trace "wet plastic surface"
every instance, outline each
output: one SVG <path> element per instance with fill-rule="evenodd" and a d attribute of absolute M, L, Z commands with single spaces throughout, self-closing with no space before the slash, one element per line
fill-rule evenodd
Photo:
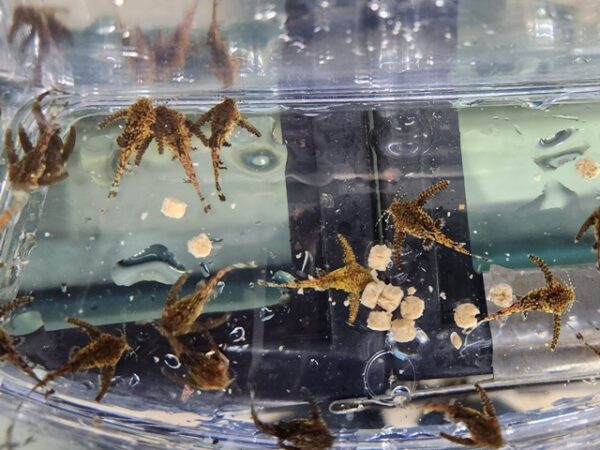
<path fill-rule="evenodd" d="M 18 311 L 4 324 L 40 375 L 59 366 L 88 339 L 63 321 L 74 314 L 115 334 L 124 333 L 134 351 L 121 361 L 104 403 L 91 402 L 98 387 L 96 371 L 75 374 L 51 384 L 57 393 L 46 399 L 8 364 L 2 366 L 1 400 L 7 420 L 16 420 L 17 441 L 26 441 L 30 424 L 40 425 L 33 438 L 39 441 L 63 431 L 75 448 L 165 448 L 274 448 L 275 441 L 258 432 L 249 417 L 250 388 L 254 389 L 261 416 L 269 420 L 306 414 L 302 386 L 316 395 L 339 448 L 444 448 L 439 431 L 465 436 L 464 425 L 450 425 L 438 414 L 425 414 L 425 404 L 456 399 L 478 408 L 471 386 L 479 381 L 493 397 L 507 441 L 516 448 L 565 447 L 565 435 L 574 449 L 596 444 L 598 400 L 595 380 L 600 364 L 597 354 L 574 335 L 580 331 L 590 346 L 597 342 L 593 234 L 574 244 L 576 230 L 598 203 L 598 178 L 583 178 L 575 167 L 583 157 L 595 158 L 598 40 L 596 5 L 590 1 L 331 1 L 219 2 L 218 24 L 228 51 L 239 66 L 231 88 L 218 80 L 207 42 L 211 2 L 199 2 L 190 26 L 188 51 L 181 64 L 154 66 L 155 48 L 130 43 L 138 25 L 149 43 L 164 42 L 189 15 L 194 2 L 158 2 L 149 9 L 136 0 L 115 3 L 79 2 L 55 13 L 73 32 L 73 45 L 56 42 L 41 56 L 43 34 L 20 48 L 26 28 L 11 45 L 7 37 L 16 3 L 0 1 L 0 95 L 3 131 L 21 124 L 35 137 L 31 105 L 36 95 L 51 87 L 60 88 L 45 100 L 42 108 L 65 130 L 75 125 L 78 138 L 66 181 L 32 192 L 25 207 L 2 232 L 2 299 L 31 293 L 36 301 Z M 380 272 L 378 277 L 424 299 L 424 315 L 416 320 L 417 338 L 407 343 L 395 342 L 388 333 L 367 328 L 369 310 L 362 305 L 355 323 L 349 326 L 347 298 L 343 292 L 265 288 L 257 282 L 311 278 L 344 265 L 337 233 L 347 237 L 359 264 L 366 265 L 371 247 L 392 242 L 393 228 L 385 211 L 396 197 L 413 198 L 441 179 L 451 184 L 427 203 L 425 211 L 443 222 L 442 232 L 490 261 L 472 258 L 437 245 L 426 251 L 420 239 L 407 238 L 401 264 Z M 116 139 L 122 124 L 99 131 L 95 126 L 108 114 L 141 96 L 148 96 L 194 119 L 227 96 L 237 98 L 242 115 L 263 133 L 261 139 L 237 129 L 221 156 L 228 169 L 221 172 L 227 202 L 219 202 L 213 184 L 209 151 L 194 137 L 193 167 L 214 209 L 206 216 L 178 161 L 157 153 L 153 143 L 141 164 L 123 177 L 117 199 L 106 198 L 119 153 Z M 182 293 L 223 266 L 252 260 L 259 267 L 232 272 L 206 307 L 204 318 L 228 317 L 211 335 L 229 360 L 232 385 L 218 392 L 191 389 L 179 379 L 186 371 L 156 327 L 169 287 L 185 269 L 194 272 Z M 517 315 L 464 332 L 454 322 L 457 305 L 472 302 L 483 316 L 498 309 L 485 298 L 498 282 L 510 282 L 517 296 L 542 285 L 541 276 L 526 258 L 532 252 L 544 257 L 557 277 L 576 286 L 577 301 L 565 316 L 558 350 L 549 351 L 551 315 L 532 312 L 525 322 Z M 187 241 L 203 231 L 212 239 L 213 254 L 195 259 L 187 248 Z M 183 199 L 189 205 L 183 219 L 168 218 L 160 212 L 164 197 Z M 181 341 L 198 352 L 211 352 L 204 335 L 192 333 Z M 0 191 L 0 204 L 7 208 L 14 194 L 6 175 Z M 449 336 L 458 333 L 463 345 L 456 349 Z"/>

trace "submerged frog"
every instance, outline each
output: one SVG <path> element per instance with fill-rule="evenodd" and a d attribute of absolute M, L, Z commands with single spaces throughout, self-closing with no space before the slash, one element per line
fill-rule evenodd
<path fill-rule="evenodd" d="M 192 134 L 205 143 L 209 143 L 207 139 L 196 125 L 182 114 L 164 105 L 154 107 L 150 98 L 142 97 L 127 108 L 119 110 L 105 118 L 97 127 L 101 129 L 119 118 L 125 118 L 125 125 L 123 131 L 117 138 L 117 143 L 121 149 L 121 152 L 110 191 L 109 198 L 117 195 L 120 180 L 133 154 L 135 153 L 134 165 L 139 166 L 146 151 L 152 140 L 156 140 L 159 154 L 163 154 L 165 145 L 171 153 L 174 159 L 178 159 L 182 165 L 186 175 L 203 203 L 205 212 L 209 210 L 210 206 L 206 201 L 200 189 L 200 185 L 194 169 L 190 154 L 192 149 L 191 142 Z"/>
<path fill-rule="evenodd" d="M 189 272 L 184 273 L 175 283 L 168 292 L 166 303 L 163 309 L 158 327 L 161 332 L 165 337 L 186 335 L 192 333 L 205 331 L 206 327 L 199 323 L 198 319 L 203 312 L 205 306 L 211 299 L 214 291 L 218 283 L 230 272 L 236 269 L 249 268 L 255 267 L 255 263 L 237 263 L 223 268 L 219 270 L 211 277 L 206 282 L 202 282 L 198 288 L 192 293 L 180 298 L 179 295 L 181 289 L 189 277 Z"/>
<path fill-rule="evenodd" d="M 88 334 L 91 340 L 87 345 L 76 350 L 65 364 L 57 369 L 51 371 L 37 384 L 36 388 L 43 387 L 52 381 L 60 377 L 78 372 L 85 371 L 92 369 L 100 369 L 101 382 L 101 386 L 95 400 L 99 402 L 104 396 L 108 390 L 117 365 L 125 353 L 132 350 L 127 341 L 125 336 L 115 336 L 109 333 L 102 332 L 100 329 L 84 321 L 73 317 L 68 317 L 67 322 L 80 328 Z"/>
<path fill-rule="evenodd" d="M 434 404 L 426 406 L 426 410 L 442 412 L 448 415 L 452 421 L 462 421 L 471 433 L 471 437 L 465 437 L 453 436 L 446 433 L 440 433 L 442 437 L 454 443 L 472 447 L 476 447 L 492 449 L 499 449 L 505 445 L 505 441 L 502 435 L 500 426 L 494 406 L 487 394 L 479 384 L 475 384 L 474 386 L 480 396 L 483 408 L 483 412 L 464 406 L 458 402 L 452 405 Z"/>
<path fill-rule="evenodd" d="M 445 189 L 449 186 L 449 181 L 445 180 L 441 180 L 424 191 L 414 200 L 403 200 L 397 199 L 392 202 L 387 211 L 391 216 L 394 228 L 394 235 L 393 244 L 394 254 L 393 256 L 395 264 L 399 264 L 403 245 L 407 234 L 423 240 L 423 248 L 430 249 L 435 242 L 446 247 L 463 254 L 480 258 L 479 256 L 473 255 L 460 244 L 447 237 L 440 229 L 443 225 L 443 221 L 439 219 L 435 221 L 423 208 L 425 203 L 441 191 Z"/>
<path fill-rule="evenodd" d="M 312 450 L 323 450 L 330 449 L 333 445 L 335 438 L 330 432 L 326 424 L 314 399 L 307 390 L 303 388 L 304 395 L 308 396 L 311 413 L 310 418 L 294 419 L 287 421 L 280 421 L 273 423 L 267 423 L 260 420 L 252 403 L 251 410 L 252 419 L 257 428 L 264 433 L 271 435 L 277 438 L 279 447 L 283 449 Z"/>
<path fill-rule="evenodd" d="M 554 318 L 553 327 L 553 335 L 550 347 L 553 352 L 556 348 L 560 335 L 562 314 L 569 310 L 575 300 L 575 293 L 573 287 L 567 285 L 554 277 L 545 263 L 540 257 L 533 255 L 529 255 L 529 259 L 539 267 L 543 273 L 546 281 L 546 285 L 542 287 L 531 290 L 522 297 L 518 297 L 516 302 L 505 308 L 484 318 L 480 323 L 493 320 L 520 312 L 526 314 L 532 311 L 537 311 L 552 314 Z"/>
<path fill-rule="evenodd" d="M 598 207 L 586 220 L 576 235 L 575 242 L 579 242 L 588 229 L 594 226 L 594 239 L 595 239 L 593 247 L 597 254 L 597 267 L 600 271 L 600 207 Z"/>
<path fill-rule="evenodd" d="M 255 127 L 242 117 L 237 107 L 236 100 L 229 98 L 225 98 L 224 101 L 214 106 L 197 120 L 196 126 L 200 127 L 209 121 L 211 129 L 211 136 L 205 144 L 210 148 L 216 189 L 220 200 L 225 202 L 226 198 L 221 188 L 219 178 L 219 171 L 226 169 L 220 158 L 220 153 L 223 146 L 228 147 L 232 145 L 227 141 L 236 127 L 240 126 L 256 136 L 260 138 L 261 134 Z"/>
<path fill-rule="evenodd" d="M 208 332 L 203 333 L 212 348 L 206 352 L 200 352 L 193 350 L 188 346 L 183 344 L 177 336 L 171 334 L 166 336 L 172 350 L 186 371 L 185 375 L 178 379 L 193 389 L 202 390 L 222 390 L 227 388 L 231 384 L 232 380 L 229 374 L 229 360 L 220 349 Z"/>
<path fill-rule="evenodd" d="M 8 178 L 12 188 L 25 191 L 30 191 L 42 186 L 52 185 L 67 177 L 66 164 L 74 149 L 76 138 L 75 128 L 71 126 L 66 139 L 64 143 L 60 136 L 60 127 L 52 120 L 47 120 L 41 108 L 41 102 L 51 91 L 47 91 L 37 97 L 33 103 L 32 110 L 39 132 L 38 138 L 34 146 L 31 142 L 24 128 L 19 125 L 19 141 L 23 149 L 24 154 L 22 158 L 17 157 L 11 130 L 7 128 L 5 138 L 5 145 L 8 164 Z"/>
<path fill-rule="evenodd" d="M 0 327 L 0 360 L 6 360 L 20 370 L 38 382 L 40 381 L 23 357 L 17 352 L 13 340 L 4 328 Z M 2 319 L 16 309 L 21 306 L 29 304 L 33 299 L 30 297 L 19 297 L 6 304 L 0 306 L 0 319 Z"/>
<path fill-rule="evenodd" d="M 76 137 L 75 128 L 71 126 L 64 143 L 60 135 L 60 127 L 52 119 L 48 120 L 43 113 L 40 102 L 51 92 L 47 91 L 38 96 L 33 103 L 32 110 L 39 132 L 35 146 L 31 141 L 23 127 L 19 126 L 18 138 L 24 153 L 22 157 L 17 156 L 11 129 L 7 129 L 5 135 L 5 148 L 8 164 L 8 179 L 14 195 L 14 203 L 0 213 L 0 231 L 4 228 L 26 203 L 30 192 L 42 186 L 48 186 L 60 182 L 68 176 L 66 165 L 75 147 Z"/>
<path fill-rule="evenodd" d="M 361 265 L 356 261 L 356 257 L 352 248 L 345 237 L 338 233 L 338 240 L 343 252 L 344 260 L 344 266 L 329 273 L 320 274 L 316 277 L 305 280 L 292 281 L 280 284 L 261 281 L 258 282 L 263 286 L 283 288 L 298 289 L 310 288 L 320 291 L 331 289 L 341 290 L 348 293 L 349 309 L 348 323 L 352 325 L 355 321 L 359 310 L 360 302 L 360 297 L 368 283 L 375 281 L 369 269 Z"/>
<path fill-rule="evenodd" d="M 211 69 L 215 77 L 220 80 L 224 88 L 230 87 L 234 83 L 236 74 L 238 70 L 238 63 L 230 54 L 228 46 L 221 36 L 217 23 L 217 0 L 213 0 L 212 18 L 211 23 L 207 37 L 207 43 L 210 49 L 211 61 Z"/>

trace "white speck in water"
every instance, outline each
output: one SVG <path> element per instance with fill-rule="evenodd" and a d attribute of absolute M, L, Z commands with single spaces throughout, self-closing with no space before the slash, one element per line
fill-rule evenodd
<path fill-rule="evenodd" d="M 235 204 L 237 203 L 232 203 L 231 205 L 231 209 L 235 209 L 237 205 Z"/>
<path fill-rule="evenodd" d="M 62 283 L 61 286 L 61 291 L 62 293 L 66 293 L 67 291 L 67 285 L 66 283 Z"/>
<path fill-rule="evenodd" d="M 134 296 L 132 295 L 129 296 L 129 301 L 133 301 L 134 300 Z"/>
<path fill-rule="evenodd" d="M 52 235 L 48 232 L 45 232 L 44 235 L 44 237 L 48 238 L 49 237 Z"/>
<path fill-rule="evenodd" d="M 235 328 L 230 332 L 229 336 L 233 343 L 236 343 L 245 341 L 245 330 L 243 327 L 239 326 Z"/>
<path fill-rule="evenodd" d="M 216 293 L 220 295 L 223 291 L 225 286 L 225 282 L 221 281 L 219 281 L 216 286 Z"/>
<path fill-rule="evenodd" d="M 275 314 L 272 310 L 265 306 L 260 309 L 260 311 L 259 316 L 261 321 L 265 322 L 273 318 Z"/>
<path fill-rule="evenodd" d="M 120 7 L 124 5 L 124 0 L 113 0 L 113 4 L 118 7 Z"/>
<path fill-rule="evenodd" d="M 251 290 L 252 289 L 255 287 L 255 283 L 251 282 L 248 284 L 248 286 Z"/>
<path fill-rule="evenodd" d="M 147 219 L 148 215 L 148 211 L 145 211 L 141 213 L 140 218 L 143 222 L 144 221 Z"/>
<path fill-rule="evenodd" d="M 446 300 L 447 296 L 446 298 L 446 294 L 443 290 L 439 295 L 442 300 Z"/>
<path fill-rule="evenodd" d="M 167 353 L 169 354 L 165 354 L 164 359 L 165 364 L 169 367 L 173 369 L 177 369 L 182 366 L 178 358 L 173 354 Z"/>
<path fill-rule="evenodd" d="M 124 246 L 125 245 L 125 241 L 121 240 L 120 243 L 121 246 Z"/>
<path fill-rule="evenodd" d="M 283 351 L 284 347 L 285 346 L 281 345 L 278 347 L 278 351 Z"/>
<path fill-rule="evenodd" d="M 129 385 L 130 387 L 134 387 L 140 383 L 140 376 L 135 373 L 134 372 L 129 381 Z"/>
<path fill-rule="evenodd" d="M 436 0 L 435 2 L 435 6 L 440 8 L 444 6 L 445 5 L 445 1 L 443 0 Z"/>
<path fill-rule="evenodd" d="M 160 358 L 157 356 L 155 356 L 154 355 L 153 360 L 155 363 L 159 363 L 160 362 Z"/>
<path fill-rule="evenodd" d="M 315 368 L 319 366 L 319 365 L 318 361 L 314 358 L 311 358 L 309 361 L 309 366 Z"/>
<path fill-rule="evenodd" d="M 428 291 L 431 293 L 433 292 L 433 288 L 430 284 L 428 287 Z"/>

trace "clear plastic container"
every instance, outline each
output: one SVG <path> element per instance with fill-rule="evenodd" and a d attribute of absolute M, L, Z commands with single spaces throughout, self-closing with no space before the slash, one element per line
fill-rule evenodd
<path fill-rule="evenodd" d="M 595 448 L 600 442 L 596 377 L 600 368 L 596 287 L 599 281 L 593 231 L 573 243 L 580 226 L 598 205 L 600 193 L 597 102 L 600 32 L 596 2 L 571 0 L 253 1 L 219 0 L 214 20 L 212 1 L 33 1 L 23 4 L 0 0 L 0 99 L 2 131 L 24 129 L 35 145 L 40 134 L 33 113 L 37 95 L 50 91 L 41 101 L 42 113 L 60 128 L 64 142 L 71 126 L 77 131 L 66 179 L 22 193 L 10 178 L 6 159 L 0 191 L 0 206 L 12 213 L 0 240 L 2 300 L 30 294 L 35 300 L 8 316 L 3 325 L 38 378 L 59 367 L 90 340 L 64 319 L 75 316 L 117 336 L 125 336 L 132 350 L 122 357 L 103 401 L 93 401 L 100 386 L 97 369 L 54 379 L 48 397 L 31 379 L 6 362 L 0 369 L 0 414 L 10 442 L 48 448 L 276 448 L 276 439 L 258 431 L 249 413 L 252 403 L 265 421 L 309 415 L 303 387 L 312 392 L 335 440 L 334 448 L 452 448 L 439 432 L 465 437 L 469 430 L 426 410 L 431 403 L 448 404 L 457 399 L 479 408 L 474 382 L 487 389 L 495 405 L 504 437 L 511 448 Z M 395 199 L 410 200 L 441 179 L 451 183 L 424 206 L 445 234 L 483 258 L 476 258 L 408 236 L 399 262 L 373 275 L 425 301 L 410 342 L 399 342 L 391 332 L 372 330 L 368 308 L 361 304 L 354 324 L 348 324 L 348 295 L 338 290 L 278 289 L 263 284 L 315 278 L 345 265 L 337 234 L 346 236 L 359 264 L 366 266 L 373 246 L 393 243 L 394 229 L 388 209 Z M 190 156 L 203 193 L 212 209 L 206 213 L 180 162 L 151 142 L 140 165 L 122 176 L 117 197 L 108 197 L 122 147 L 123 120 L 99 130 L 102 119 L 142 97 L 177 111 L 193 122 L 226 97 L 236 99 L 241 115 L 262 134 L 259 138 L 238 126 L 221 153 L 223 202 L 214 186 L 211 150 L 194 136 Z M 222 390 L 191 389 L 185 365 L 158 329 L 168 290 L 186 270 L 192 273 L 181 293 L 190 294 L 197 283 L 233 263 L 248 263 L 219 282 L 200 319 L 222 321 L 210 334 L 229 362 L 230 384 Z M 516 298 L 544 285 L 544 276 L 527 257 L 532 253 L 544 258 L 556 278 L 575 287 L 576 300 L 563 317 L 559 346 L 551 352 L 552 315 L 537 312 L 484 323 L 467 332 L 456 326 L 454 313 L 458 304 L 474 303 L 481 319 L 500 308 L 490 301 L 490 289 L 503 282 L 511 286 Z M 197 332 L 178 339 L 196 352 L 212 352 L 207 335 Z M 210 256 L 195 257 L 187 243 L 203 232 L 213 244 Z M 188 204 L 182 219 L 161 212 L 166 197 Z M 15 145 L 23 157 L 22 140 Z"/>

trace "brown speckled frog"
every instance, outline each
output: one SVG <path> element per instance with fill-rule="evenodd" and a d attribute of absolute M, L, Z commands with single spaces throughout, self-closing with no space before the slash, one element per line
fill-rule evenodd
<path fill-rule="evenodd" d="M 335 438 L 330 432 L 328 427 L 322 416 L 314 399 L 306 389 L 302 389 L 304 393 L 309 399 L 311 414 L 309 418 L 305 418 L 279 421 L 274 423 L 267 423 L 260 420 L 252 403 L 251 412 L 252 418 L 257 428 L 264 433 L 274 436 L 278 439 L 278 444 L 281 449 L 312 450 L 326 450 L 331 448 L 334 442 Z"/>
<path fill-rule="evenodd" d="M 546 285 L 542 287 L 531 290 L 522 297 L 518 297 L 516 302 L 509 306 L 495 313 L 489 315 L 479 323 L 493 320 L 520 312 L 525 313 L 536 311 L 552 314 L 554 318 L 553 329 L 553 335 L 550 347 L 553 352 L 558 344 L 561 328 L 561 318 L 562 314 L 570 309 L 575 299 L 575 293 L 573 287 L 565 284 L 553 276 L 548 267 L 542 259 L 534 255 L 529 255 L 529 259 L 534 263 L 539 266 L 545 277 Z"/>
<path fill-rule="evenodd" d="M 352 248 L 345 237 L 338 233 L 338 240 L 343 251 L 344 259 L 344 266 L 331 272 L 320 275 L 316 277 L 305 280 L 292 281 L 281 284 L 259 281 L 261 285 L 272 287 L 298 289 L 311 288 L 320 291 L 324 291 L 328 289 L 334 289 L 343 291 L 349 294 L 348 298 L 350 311 L 349 312 L 348 323 L 352 325 L 355 321 L 359 310 L 360 302 L 360 297 L 367 284 L 374 280 L 369 269 L 361 265 L 356 261 L 356 257 Z"/>
<path fill-rule="evenodd" d="M 446 413 L 452 421 L 462 421 L 471 433 L 471 437 L 465 437 L 453 436 L 446 433 L 441 433 L 440 436 L 454 443 L 472 447 L 477 447 L 491 449 L 499 449 L 505 445 L 505 441 L 502 435 L 500 426 L 494 406 L 484 390 L 477 383 L 474 386 L 480 396 L 483 407 L 483 412 L 465 406 L 457 402 L 452 405 L 434 404 L 428 405 L 424 408 L 429 411 L 436 411 Z"/>
<path fill-rule="evenodd" d="M 80 328 L 88 334 L 91 340 L 87 345 L 75 351 L 64 365 L 48 373 L 43 380 L 39 382 L 36 388 L 45 386 L 50 382 L 60 377 L 82 371 L 93 369 L 100 369 L 101 381 L 101 386 L 95 400 L 99 402 L 104 396 L 108 390 L 117 365 L 125 353 L 131 350 L 125 336 L 115 336 L 109 333 L 102 332 L 100 329 L 82 320 L 70 316 L 66 321 Z"/>

